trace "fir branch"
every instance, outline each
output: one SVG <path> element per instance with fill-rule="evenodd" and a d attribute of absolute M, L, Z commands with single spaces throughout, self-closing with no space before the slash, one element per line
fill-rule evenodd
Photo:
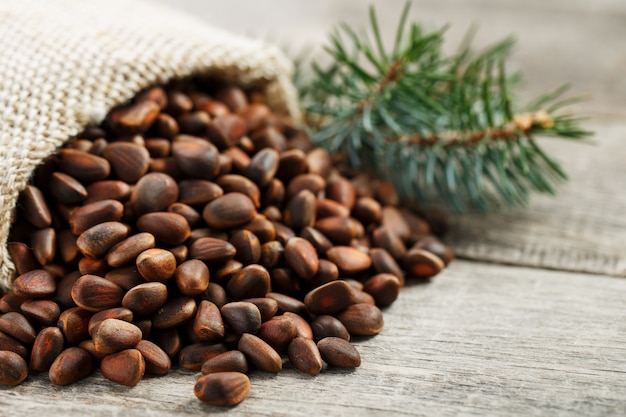
<path fill-rule="evenodd" d="M 485 210 L 502 202 L 513 205 L 526 205 L 531 192 L 554 193 L 556 183 L 567 178 L 560 166 L 541 149 L 536 140 L 536 136 L 553 136 L 571 139 L 586 138 L 590 133 L 581 128 L 581 119 L 562 112 L 563 107 L 579 99 L 561 98 L 568 88 L 563 86 L 521 107 L 513 93 L 519 82 L 519 75 L 507 73 L 505 64 L 511 53 L 513 39 L 506 39 L 478 53 L 470 48 L 469 36 L 456 54 L 445 56 L 442 51 L 445 29 L 427 33 L 416 23 L 408 24 L 409 2 L 402 13 L 393 45 L 389 53 L 384 45 L 374 9 L 370 8 L 371 41 L 366 33 L 360 36 L 345 23 L 333 32 L 326 50 L 334 62 L 326 69 L 313 65 L 314 79 L 302 89 L 308 123 L 315 131 L 313 140 L 333 153 L 342 152 L 355 167 L 373 170 L 378 175 L 393 182 L 404 197 L 422 201 L 442 197 L 456 212 L 473 208 Z"/>

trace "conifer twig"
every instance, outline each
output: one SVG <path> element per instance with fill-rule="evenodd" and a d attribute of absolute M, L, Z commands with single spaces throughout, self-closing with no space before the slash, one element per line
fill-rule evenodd
<path fill-rule="evenodd" d="M 301 89 L 308 123 L 314 130 L 314 140 L 332 152 L 343 152 L 353 166 L 374 171 L 378 175 L 395 183 L 401 194 L 418 202 L 440 197 L 456 211 L 464 211 L 470 208 L 485 210 L 502 202 L 513 205 L 525 205 L 531 192 L 554 193 L 554 185 L 567 177 L 559 165 L 540 148 L 536 136 L 554 136 L 572 139 L 583 138 L 591 134 L 580 127 L 582 119 L 562 112 L 562 108 L 572 102 L 570 98 L 560 99 L 568 88 L 561 87 L 522 107 L 512 94 L 520 76 L 507 73 L 505 64 L 511 53 L 513 39 L 506 39 L 480 52 L 470 49 L 469 37 L 456 54 L 445 56 L 442 50 L 445 29 L 427 33 L 416 23 L 408 24 L 409 2 L 402 13 L 393 45 L 389 51 L 385 48 L 374 10 L 370 8 L 371 40 L 367 33 L 360 35 L 345 24 L 331 34 L 327 50 L 334 62 L 327 68 L 313 65 L 314 79 Z"/>

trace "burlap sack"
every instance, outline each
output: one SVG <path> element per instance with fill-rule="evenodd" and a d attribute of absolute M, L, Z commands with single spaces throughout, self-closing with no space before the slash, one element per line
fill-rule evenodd
<path fill-rule="evenodd" d="M 279 50 L 260 41 L 239 37 L 214 28 L 156 3 L 133 0 L 0 0 L 0 273 L 0 286 L 7 290 L 14 275 L 14 267 L 6 249 L 12 210 L 16 203 L 18 195 L 39 163 L 87 125 L 99 123 L 111 108 L 126 101 L 144 87 L 191 75 L 206 74 L 244 85 L 257 85 L 265 89 L 273 110 L 287 112 L 297 117 L 296 94 L 290 82 L 292 66 Z"/>

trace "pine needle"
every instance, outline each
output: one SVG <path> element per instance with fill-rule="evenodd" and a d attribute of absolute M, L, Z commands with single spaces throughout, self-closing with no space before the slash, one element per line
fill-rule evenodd
<path fill-rule="evenodd" d="M 401 14 L 392 49 L 385 47 L 374 8 L 369 11 L 370 31 L 360 35 L 344 22 L 333 32 L 326 50 L 334 61 L 326 70 L 314 65 L 314 79 L 300 89 L 315 142 L 331 151 L 343 153 L 355 168 L 371 170 L 380 177 L 393 181 L 403 197 L 420 202 L 443 199 L 454 211 L 485 210 L 501 204 L 522 205 L 527 203 L 531 192 L 553 194 L 557 183 L 568 178 L 560 165 L 543 150 L 536 141 L 537 135 L 576 139 L 586 138 L 592 134 L 581 127 L 583 119 L 562 112 L 564 107 L 579 101 L 580 97 L 563 97 L 569 86 L 562 86 L 522 105 L 514 94 L 521 77 L 507 71 L 506 62 L 510 58 L 514 41 L 507 38 L 479 52 L 474 51 L 470 45 L 475 29 L 469 31 L 457 53 L 445 55 L 442 49 L 446 27 L 429 33 L 408 19 L 410 5 L 408 1 Z"/>

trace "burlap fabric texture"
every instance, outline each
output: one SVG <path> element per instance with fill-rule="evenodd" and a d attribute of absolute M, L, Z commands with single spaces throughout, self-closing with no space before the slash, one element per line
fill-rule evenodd
<path fill-rule="evenodd" d="M 212 27 L 156 3 L 133 0 L 0 0 L 0 287 L 8 289 L 14 276 L 14 266 L 8 254 L 6 244 L 10 228 L 11 212 L 17 201 L 18 194 L 41 161 L 82 130 L 86 125 L 100 123 L 109 109 L 126 101 L 146 86 L 165 83 L 172 79 L 204 74 L 247 86 L 253 85 L 265 88 L 270 106 L 276 111 L 282 111 L 296 115 L 297 111 L 295 91 L 290 82 L 292 66 L 279 50 L 261 41 L 242 38 Z"/>

